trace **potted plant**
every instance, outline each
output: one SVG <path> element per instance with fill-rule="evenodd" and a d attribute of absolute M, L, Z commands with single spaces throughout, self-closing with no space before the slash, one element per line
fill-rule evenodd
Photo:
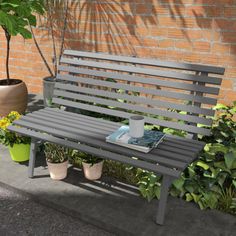
<path fill-rule="evenodd" d="M 31 141 L 29 137 L 20 136 L 19 134 L 7 130 L 7 127 L 12 124 L 15 120 L 19 119 L 21 115 L 17 112 L 13 111 L 12 112 L 7 115 L 7 116 L 0 119 L 0 144 L 7 146 L 9 150 L 12 160 L 18 162 L 23 162 L 29 160 L 30 150 L 30 141 Z"/>
<path fill-rule="evenodd" d="M 44 145 L 44 151 L 46 158 L 47 163 L 50 175 L 51 178 L 55 180 L 61 180 L 65 178 L 66 178 L 67 174 L 68 162 L 68 149 L 62 146 L 55 144 L 46 142 Z"/>
<path fill-rule="evenodd" d="M 50 75 L 44 78 L 43 79 L 43 88 L 44 106 L 50 107 L 52 103 L 53 92 L 56 80 L 58 64 L 64 49 L 65 32 L 67 27 L 67 23 L 69 14 L 69 0 L 56 0 L 52 1 L 48 0 L 44 0 L 45 4 L 46 13 L 42 22 L 42 26 L 48 29 L 48 37 L 52 39 L 51 42 L 52 43 L 53 55 L 52 60 L 53 68 L 51 69 L 50 65 L 45 56 L 39 45 L 35 36 L 34 35 L 32 29 L 31 31 L 33 35 L 33 39 L 35 44 L 42 59 Z M 59 51 L 56 49 L 59 48 Z M 73 4 L 75 3 L 70 3 Z"/>
<path fill-rule="evenodd" d="M 28 39 L 32 37 L 31 32 L 27 29 L 28 25 L 32 26 L 36 26 L 36 18 L 34 13 L 44 14 L 43 0 L 16 0 L 12 1 L 2 0 L 0 2 L 0 25 L 3 30 L 5 34 L 6 42 L 6 61 L 5 65 L 6 69 L 6 79 L 0 80 L 0 117 L 5 116 L 11 111 L 15 110 L 21 113 L 25 112 L 27 105 L 28 94 L 26 85 L 22 80 L 10 78 L 9 68 L 10 46 L 11 37 L 20 34 L 24 39 Z"/>
<path fill-rule="evenodd" d="M 87 179 L 92 180 L 96 180 L 100 178 L 101 178 L 102 174 L 104 160 L 102 158 L 96 157 L 96 156 L 85 153 L 80 152 L 79 155 L 80 159 L 81 157 L 83 169 L 84 175 Z"/>

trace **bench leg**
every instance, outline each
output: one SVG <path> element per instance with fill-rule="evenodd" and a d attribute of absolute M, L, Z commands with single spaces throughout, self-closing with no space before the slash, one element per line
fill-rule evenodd
<path fill-rule="evenodd" d="M 156 223 L 160 225 L 163 225 L 165 216 L 165 211 L 168 195 L 168 191 L 172 181 L 172 178 L 164 175 L 163 177 L 161 189 L 160 198 L 159 202 L 157 215 L 156 218 Z"/>
<path fill-rule="evenodd" d="M 30 155 L 29 163 L 28 172 L 28 176 L 29 178 L 33 178 L 34 174 L 35 161 L 36 157 L 37 145 L 37 140 L 33 139 L 31 140 Z"/>

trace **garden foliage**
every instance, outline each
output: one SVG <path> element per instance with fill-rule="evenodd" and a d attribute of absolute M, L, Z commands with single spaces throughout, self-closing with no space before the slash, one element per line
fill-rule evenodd
<path fill-rule="evenodd" d="M 12 112 L 7 115 L 7 116 L 0 119 L 0 144 L 13 147 L 14 144 L 29 144 L 31 139 L 28 137 L 24 137 L 14 132 L 11 132 L 7 130 L 7 127 L 13 123 L 13 121 L 18 120 L 21 116 L 18 112 L 12 111 Z"/>
<path fill-rule="evenodd" d="M 215 107 L 216 113 L 212 128 L 212 135 L 209 137 L 199 136 L 199 140 L 206 142 L 206 145 L 204 149 L 200 154 L 200 158 L 194 162 L 189 166 L 178 180 L 174 181 L 170 191 L 171 195 L 183 198 L 187 201 L 193 201 L 198 204 L 201 209 L 211 208 L 212 209 L 220 209 L 224 211 L 236 214 L 236 146 L 235 142 L 236 134 L 236 123 L 234 120 L 234 116 L 236 113 L 236 102 L 235 102 L 230 106 L 219 104 Z M 149 201 L 160 196 L 161 178 L 150 172 L 141 169 L 137 169 L 123 164 L 110 161 L 106 161 L 104 170 L 106 174 L 127 182 L 138 185 L 141 195 Z M 164 128 L 154 125 L 148 125 L 144 128 L 158 130 L 171 134 L 181 136 L 186 136 L 185 132 L 168 128 Z"/>

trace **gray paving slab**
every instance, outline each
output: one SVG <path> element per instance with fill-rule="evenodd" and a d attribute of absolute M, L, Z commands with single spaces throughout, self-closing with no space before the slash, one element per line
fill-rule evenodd
<path fill-rule="evenodd" d="M 43 235 L 41 236 L 50 235 L 75 235 L 88 236 L 86 235 L 95 236 L 110 236 L 114 235 L 98 228 L 85 223 L 77 219 L 59 212 L 51 208 L 46 207 L 33 201 L 31 198 L 19 193 L 18 191 L 0 183 L 0 236 L 9 236 L 18 235 L 22 236 L 27 235 Z"/>
<path fill-rule="evenodd" d="M 107 177 L 95 182 L 85 180 L 80 169 L 69 167 L 68 176 L 64 181 L 54 181 L 50 179 L 43 155 L 38 154 L 34 179 L 27 178 L 27 163 L 22 164 L 16 163 L 11 160 L 7 150 L 1 146 L 0 151 L 0 182 L 26 193 L 35 201 L 45 206 L 88 223 L 119 235 L 199 235 L 225 235 L 232 236 L 236 231 L 236 217 L 215 210 L 201 211 L 193 204 L 187 203 L 180 199 L 170 197 L 167 209 L 166 221 L 164 226 L 159 226 L 154 223 L 154 217 L 156 212 L 157 202 L 156 199 L 150 203 L 140 197 L 136 187 L 119 182 Z"/>

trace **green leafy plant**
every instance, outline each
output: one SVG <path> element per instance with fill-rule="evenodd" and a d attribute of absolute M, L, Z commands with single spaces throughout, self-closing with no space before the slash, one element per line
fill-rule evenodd
<path fill-rule="evenodd" d="M 12 112 L 7 115 L 7 116 L 0 119 L 0 144 L 13 147 L 15 143 L 16 144 L 29 144 L 31 139 L 29 137 L 25 137 L 18 134 L 14 132 L 12 132 L 8 130 L 7 129 L 8 126 L 12 125 L 13 121 L 17 120 L 19 119 L 21 115 L 17 112 L 13 111 Z"/>
<path fill-rule="evenodd" d="M 33 13 L 44 14 L 44 7 L 43 0 L 0 0 L 0 25 L 4 31 L 7 43 L 6 69 L 7 77 L 6 84 L 10 85 L 9 63 L 10 45 L 11 37 L 20 34 L 23 38 L 28 39 L 32 37 L 32 33 L 28 30 L 28 26 L 36 26 L 36 17 Z"/>
<path fill-rule="evenodd" d="M 217 112 L 212 129 L 212 135 L 209 137 L 200 137 L 201 140 L 207 143 L 199 159 L 190 165 L 179 180 L 176 180 L 173 185 L 171 193 L 175 196 L 183 197 L 188 201 L 193 201 L 197 203 L 201 209 L 212 208 L 222 209 L 227 212 L 235 213 L 234 207 L 234 201 L 236 189 L 236 146 L 235 142 L 236 134 L 236 122 L 232 119 L 236 113 L 236 102 L 229 106 L 218 104 L 215 108 Z"/>
<path fill-rule="evenodd" d="M 47 142 L 44 145 L 44 151 L 46 158 L 47 161 L 51 163 L 62 163 L 68 160 L 69 153 L 69 149 L 65 147 L 55 144 Z"/>
<path fill-rule="evenodd" d="M 70 156 L 75 165 L 76 165 L 81 167 L 82 162 L 89 164 L 92 166 L 95 164 L 100 162 L 104 160 L 103 159 L 99 157 L 97 157 L 93 155 L 78 151 L 79 150 L 70 150 Z"/>
<path fill-rule="evenodd" d="M 235 142 L 236 134 L 236 123 L 233 118 L 236 113 L 236 101 L 230 106 L 219 104 L 215 107 L 217 114 L 214 119 L 214 123 L 212 127 L 212 135 L 209 137 L 200 136 L 199 139 L 207 143 L 204 149 L 201 153 L 199 159 L 190 165 L 178 180 L 174 181 L 171 190 L 171 194 L 174 196 L 183 198 L 187 201 L 193 201 L 198 204 L 201 209 L 211 208 L 212 209 L 218 209 L 235 214 L 236 202 L 235 203 L 236 187 L 236 146 Z M 157 176 L 150 172 L 138 169 L 136 176 L 139 179 L 138 184 L 141 195 L 149 201 L 154 198 L 159 198 L 161 182 L 161 179 Z M 156 129 L 168 133 L 181 136 L 185 136 L 184 132 L 163 128 L 156 126 L 147 126 L 148 129 Z"/>

